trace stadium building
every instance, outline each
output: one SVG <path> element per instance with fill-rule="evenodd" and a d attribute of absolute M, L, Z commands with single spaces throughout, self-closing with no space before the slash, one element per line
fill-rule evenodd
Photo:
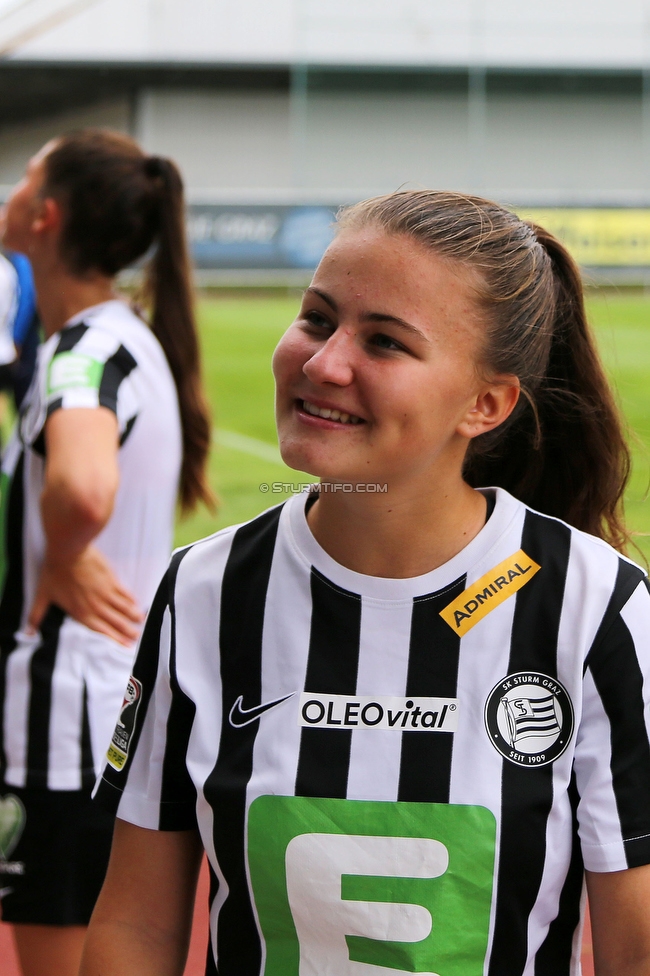
<path fill-rule="evenodd" d="M 650 272 L 650 9 L 640 0 L 449 0 L 227 0 L 0 0 L 0 183 L 4 192 L 19 177 L 27 157 L 54 133 L 82 125 L 108 125 L 134 134 L 150 152 L 173 156 L 183 169 L 191 205 L 190 226 L 197 263 L 207 281 L 302 281 L 330 234 L 331 210 L 341 204 L 406 185 L 457 189 L 485 194 L 539 217 L 563 234 L 583 265 L 605 280 L 643 281 Z"/>

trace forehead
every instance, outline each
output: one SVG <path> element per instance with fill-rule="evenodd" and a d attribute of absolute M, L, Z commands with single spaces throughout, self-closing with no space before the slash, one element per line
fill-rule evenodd
<path fill-rule="evenodd" d="M 477 279 L 472 270 L 459 262 L 444 256 L 406 235 L 387 234 L 374 226 L 360 229 L 343 228 L 328 249 L 314 275 L 313 286 L 322 288 L 338 302 L 368 312 L 382 312 L 405 319 L 446 321 L 460 327 L 464 325 L 475 329 L 482 319 L 477 298 Z"/>

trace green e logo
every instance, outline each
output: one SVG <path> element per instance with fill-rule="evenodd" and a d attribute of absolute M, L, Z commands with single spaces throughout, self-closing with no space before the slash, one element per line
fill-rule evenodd
<path fill-rule="evenodd" d="M 265 976 L 388 976 L 388 971 L 436 976 L 481 976 L 487 943 L 493 877 L 495 830 L 494 816 L 484 807 L 417 803 L 396 803 L 296 797 L 263 796 L 254 801 L 249 812 L 248 841 L 251 880 L 266 947 Z"/>

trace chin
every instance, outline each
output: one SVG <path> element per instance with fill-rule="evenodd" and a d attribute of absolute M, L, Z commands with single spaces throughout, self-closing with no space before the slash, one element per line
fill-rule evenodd
<path fill-rule="evenodd" d="M 282 459 L 284 463 L 288 467 L 297 471 L 309 474 L 317 478 L 321 476 L 320 471 L 320 467 L 311 455 L 310 451 L 304 449 L 304 446 L 289 442 L 284 442 L 280 440 L 279 448 Z"/>
<path fill-rule="evenodd" d="M 306 473 L 318 480 L 329 481 L 343 481 L 352 480 L 345 471 L 341 472 L 341 467 L 333 461 L 323 458 L 321 453 L 302 444 L 283 443 L 280 441 L 280 453 L 285 464 L 294 470 Z"/>

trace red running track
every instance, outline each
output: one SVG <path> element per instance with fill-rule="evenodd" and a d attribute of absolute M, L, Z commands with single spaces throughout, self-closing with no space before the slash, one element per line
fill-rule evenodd
<path fill-rule="evenodd" d="M 208 915 L 208 898 L 209 884 L 207 867 L 204 863 L 199 880 L 190 949 L 184 976 L 204 976 L 207 947 Z M 0 976 L 20 976 L 9 925 L 0 924 Z M 591 934 L 588 919 L 584 935 L 582 963 L 583 976 L 594 976 L 593 960 L 591 948 Z"/>

